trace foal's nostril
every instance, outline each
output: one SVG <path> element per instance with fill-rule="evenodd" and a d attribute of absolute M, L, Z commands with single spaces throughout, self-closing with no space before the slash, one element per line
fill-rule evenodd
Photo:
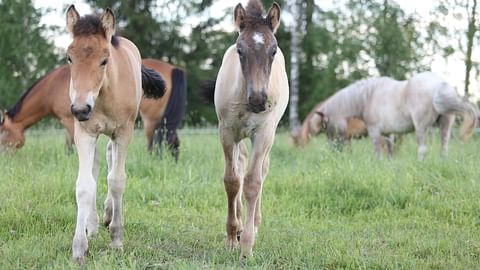
<path fill-rule="evenodd" d="M 72 104 L 71 107 L 71 111 L 75 118 L 76 118 L 80 121 L 85 121 L 89 119 L 92 109 L 91 105 L 88 105 L 88 103 L 85 107 L 81 108 L 78 108 Z"/>

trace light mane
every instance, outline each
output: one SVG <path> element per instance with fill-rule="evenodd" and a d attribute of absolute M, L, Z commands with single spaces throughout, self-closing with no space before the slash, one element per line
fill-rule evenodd
<path fill-rule="evenodd" d="M 386 88 L 390 88 L 400 82 L 388 77 L 379 77 L 375 78 L 364 79 L 356 82 L 340 90 L 325 102 L 320 110 L 330 117 L 339 117 L 343 118 L 348 117 L 361 117 L 363 113 L 364 108 L 374 92 L 378 89 Z"/>

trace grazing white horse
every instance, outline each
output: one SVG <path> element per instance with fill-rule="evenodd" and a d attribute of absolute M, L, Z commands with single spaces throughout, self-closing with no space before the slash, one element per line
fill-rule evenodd
<path fill-rule="evenodd" d="M 415 129 L 418 146 L 418 156 L 420 160 L 424 159 L 428 149 L 425 140 L 428 129 L 440 117 L 442 152 L 447 155 L 451 128 L 456 114 L 462 116 L 464 120 L 461 129 L 461 135 L 465 139 L 471 136 L 476 125 L 476 109 L 471 103 L 463 100 L 453 87 L 440 77 L 430 72 L 425 72 L 416 75 L 406 81 L 399 81 L 386 77 L 374 78 L 362 80 L 352 84 L 341 90 L 331 97 L 318 109 L 317 114 L 327 126 L 333 126 L 338 129 L 345 131 L 348 118 L 355 117 L 362 119 L 366 123 L 369 135 L 373 140 L 376 154 L 380 156 L 381 136 L 409 132 Z"/>
<path fill-rule="evenodd" d="M 250 0 L 245 10 L 240 3 L 235 8 L 234 15 L 239 34 L 236 44 L 231 46 L 226 52 L 216 81 L 214 99 L 216 111 L 219 121 L 219 136 L 224 151 L 225 165 L 224 183 L 228 201 L 228 212 L 226 225 L 227 235 L 226 247 L 233 248 L 238 246 L 238 237 L 240 237 L 241 255 L 241 263 L 248 256 L 252 254 L 256 232 L 261 222 L 261 198 L 262 186 L 268 171 L 269 163 L 269 152 L 273 143 L 277 126 L 287 106 L 289 93 L 288 79 L 286 74 L 284 57 L 278 45 L 274 34 L 279 25 L 280 8 L 275 2 L 268 12 L 266 18 L 262 15 L 264 11 L 262 4 L 257 0 Z M 241 218 L 241 191 L 242 187 L 247 206 L 245 227 L 243 228 Z M 249 137 L 253 143 L 247 173 L 247 148 L 242 140 Z"/>
<path fill-rule="evenodd" d="M 107 151 L 108 167 L 108 194 L 105 203 L 104 224 L 109 227 L 113 248 L 122 248 L 123 229 L 122 200 L 126 180 L 125 165 L 127 150 L 133 135 L 134 125 L 142 95 L 142 83 L 145 87 L 145 94 L 158 98 L 165 92 L 163 79 L 155 72 L 142 66 L 139 51 L 133 43 L 126 39 L 114 36 L 116 23 L 113 12 L 108 8 L 100 17 L 88 15 L 81 18 L 73 5 L 67 9 L 67 29 L 73 35 L 73 40 L 66 51 L 71 73 L 69 94 L 71 103 L 71 111 L 74 117 L 74 141 L 78 152 L 79 166 L 76 185 L 77 221 L 72 246 L 73 257 L 80 262 L 84 261 L 88 245 L 87 235 L 92 236 L 96 234 L 98 229 L 98 218 L 96 210 L 96 178 L 98 171 L 95 149 L 98 136 L 104 134 L 110 137 Z"/>

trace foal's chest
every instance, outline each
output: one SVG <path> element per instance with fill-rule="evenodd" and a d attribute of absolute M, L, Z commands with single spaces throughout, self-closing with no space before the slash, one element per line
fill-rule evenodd
<path fill-rule="evenodd" d="M 238 141 L 248 137 L 252 137 L 258 129 L 265 125 L 268 118 L 266 113 L 255 114 L 250 112 L 245 111 L 243 112 L 237 112 L 229 114 L 224 120 L 223 126 L 231 131 L 234 136 L 234 138 Z"/>

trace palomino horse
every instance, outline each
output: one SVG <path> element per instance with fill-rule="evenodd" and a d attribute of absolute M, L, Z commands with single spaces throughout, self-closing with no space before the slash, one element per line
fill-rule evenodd
<path fill-rule="evenodd" d="M 269 10 L 265 19 L 262 15 L 264 11 L 262 4 L 257 0 L 250 0 L 245 10 L 241 4 L 236 5 L 234 13 L 235 24 L 240 33 L 236 43 L 228 48 L 224 56 L 216 81 L 214 99 L 217 116 L 219 120 L 219 136 L 224 152 L 225 162 L 224 183 L 228 201 L 228 212 L 226 224 L 227 237 L 226 246 L 233 249 L 239 245 L 236 237 L 240 236 L 241 256 L 241 262 L 252 253 L 256 233 L 261 223 L 261 194 L 263 182 L 267 174 L 269 165 L 269 152 L 274 140 L 276 128 L 287 106 L 289 93 L 288 82 L 283 54 L 278 46 L 274 34 L 279 26 L 280 8 L 275 2 Z M 247 206 L 245 228 L 242 228 L 241 215 L 241 190 L 242 186 Z M 246 146 L 242 140 L 248 137 L 252 142 L 252 149 L 248 169 L 245 175 L 245 170 L 247 166 L 247 151 Z"/>
<path fill-rule="evenodd" d="M 418 146 L 418 156 L 420 160 L 424 159 L 428 149 L 425 142 L 425 138 L 429 127 L 433 125 L 440 116 L 442 151 L 446 156 L 448 149 L 448 142 L 450 138 L 451 128 L 456 114 L 461 115 L 464 119 L 461 129 L 461 135 L 465 140 L 471 135 L 476 125 L 476 110 L 474 106 L 461 98 L 454 88 L 441 78 L 431 72 L 424 72 L 414 76 L 407 81 L 399 81 L 386 77 L 368 79 L 359 81 L 339 91 L 325 102 L 317 111 L 323 122 L 344 132 L 347 119 L 351 117 L 361 118 L 366 123 L 369 135 L 373 140 L 376 154 L 380 156 L 381 140 L 381 135 L 404 133 L 415 129 Z"/>
<path fill-rule="evenodd" d="M 144 89 L 144 94 L 159 97 L 164 94 L 164 89 L 158 88 L 160 84 L 164 86 L 157 73 L 142 66 L 140 54 L 135 45 L 127 39 L 114 36 L 116 24 L 113 12 L 108 8 L 100 17 L 89 15 L 81 18 L 73 5 L 67 9 L 67 28 L 74 38 L 67 50 L 67 57 L 70 67 L 71 75 L 69 95 L 71 100 L 71 111 L 74 116 L 74 139 L 79 159 L 79 168 L 76 186 L 77 216 L 76 228 L 72 246 L 73 257 L 82 263 L 88 248 L 87 232 L 89 236 L 96 235 L 98 228 L 98 217 L 96 211 L 96 182 L 94 170 L 96 164 L 95 149 L 98 136 L 104 134 L 110 137 L 107 149 L 108 173 L 108 195 L 105 201 L 104 224 L 108 226 L 112 240 L 111 247 L 122 248 L 123 229 L 122 200 L 126 180 L 125 163 L 128 146 L 133 136 L 134 126 L 142 95 L 142 84 Z"/>
<path fill-rule="evenodd" d="M 309 113 L 303 122 L 301 127 L 292 135 L 293 142 L 295 146 L 300 147 L 305 147 L 309 142 L 312 137 L 322 131 L 323 127 L 321 121 L 315 121 L 318 119 L 316 110 L 320 108 L 323 103 L 323 101 L 314 107 Z M 363 137 L 368 135 L 367 129 L 365 123 L 361 120 L 357 118 L 348 118 L 347 121 L 346 139 L 349 141 L 353 138 L 358 138 Z M 331 136 L 328 137 L 332 140 Z M 335 134 L 331 134 L 332 136 Z"/>
<path fill-rule="evenodd" d="M 56 69 L 40 79 L 25 92 L 16 105 L 6 112 L 0 111 L 0 129 L 0 147 L 9 148 L 21 148 L 25 141 L 24 131 L 42 119 L 50 115 L 60 120 L 67 132 L 67 145 L 71 146 L 73 142 L 73 134 L 74 118 L 70 110 L 70 99 L 68 94 L 70 82 L 70 68 L 67 64 Z M 142 65 L 155 70 L 165 79 L 165 95 L 159 99 L 142 98 L 139 112 L 144 124 L 144 129 L 147 139 L 148 150 L 152 150 L 154 141 L 161 143 L 166 134 L 168 146 L 177 159 L 179 152 L 179 141 L 177 130 L 185 113 L 186 97 L 186 79 L 184 71 L 170 64 L 154 59 L 142 59 Z"/>
<path fill-rule="evenodd" d="M 334 146 L 341 147 L 345 141 L 350 144 L 352 139 L 362 138 L 368 135 L 367 127 L 364 121 L 356 117 L 347 118 L 347 122 L 346 131 L 339 134 L 338 130 L 331 127 L 327 129 L 326 123 L 322 121 L 321 112 L 319 115 L 319 111 L 324 102 L 324 100 L 315 106 L 309 113 L 303 122 L 301 127 L 292 134 L 293 144 L 298 147 L 305 147 L 310 141 L 312 137 L 324 130 L 326 130 L 327 136 L 330 142 L 334 142 Z M 382 147 L 389 156 L 393 155 L 394 142 L 398 140 L 392 135 L 388 138 L 383 136 L 380 138 Z"/>

